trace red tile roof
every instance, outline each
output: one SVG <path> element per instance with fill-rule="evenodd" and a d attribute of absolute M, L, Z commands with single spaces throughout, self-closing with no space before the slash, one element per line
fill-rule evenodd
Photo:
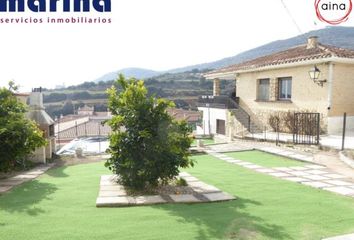
<path fill-rule="evenodd" d="M 191 123 L 194 122 L 198 122 L 202 117 L 201 113 L 197 111 L 190 111 L 181 109 L 171 108 L 172 109 L 168 109 L 167 111 L 171 117 L 172 116 L 175 119 L 179 121 L 182 120 L 186 120 L 186 121 Z"/>
<path fill-rule="evenodd" d="M 354 58 L 354 50 L 346 49 L 320 44 L 315 48 L 307 49 L 307 43 L 299 46 L 295 47 L 282 51 L 272 54 L 261 57 L 248 61 L 219 69 L 209 72 L 205 75 L 216 74 L 232 72 L 255 69 L 263 67 L 280 65 L 285 64 L 300 62 L 309 60 L 324 59 L 333 57 L 344 58 Z"/>

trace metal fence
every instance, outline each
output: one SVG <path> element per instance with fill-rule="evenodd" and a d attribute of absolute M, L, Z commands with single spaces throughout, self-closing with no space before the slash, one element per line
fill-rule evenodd
<path fill-rule="evenodd" d="M 73 140 L 73 139 L 87 137 L 108 137 L 111 132 L 111 128 L 106 124 L 103 124 L 102 121 L 98 121 L 90 120 L 90 121 L 83 123 L 79 124 L 75 123 L 75 125 L 67 129 L 63 130 L 60 129 L 60 121 L 58 124 L 58 130 L 56 134 L 56 140 L 59 146 L 67 143 Z"/>
<path fill-rule="evenodd" d="M 299 113 L 294 113 L 293 132 L 291 133 L 287 133 L 279 131 L 279 126 L 274 129 L 269 126 L 258 126 L 258 131 L 249 131 L 250 133 L 245 136 L 246 138 L 259 141 L 272 142 L 278 145 L 280 143 L 286 143 L 300 145 L 312 145 L 326 147 L 339 150 L 350 149 L 354 149 L 354 130 L 353 117 L 349 117 L 345 112 L 342 117 L 336 117 L 336 123 L 330 123 L 336 127 L 336 131 L 329 134 L 325 133 L 321 135 L 321 117 L 319 113 Z"/>

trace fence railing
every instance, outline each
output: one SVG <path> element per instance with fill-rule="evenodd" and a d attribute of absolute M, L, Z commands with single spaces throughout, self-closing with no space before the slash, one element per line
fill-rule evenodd
<path fill-rule="evenodd" d="M 231 98 L 227 96 L 200 96 L 197 103 L 198 107 L 208 107 L 212 108 L 229 109 L 234 109 L 238 108 L 239 98 L 237 97 L 234 99 Z"/>

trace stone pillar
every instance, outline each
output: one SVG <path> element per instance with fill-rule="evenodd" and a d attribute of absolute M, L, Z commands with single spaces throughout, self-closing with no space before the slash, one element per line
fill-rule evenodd
<path fill-rule="evenodd" d="M 221 93 L 220 88 L 220 80 L 218 79 L 214 79 L 213 92 L 213 96 L 220 96 L 220 91 Z"/>
<path fill-rule="evenodd" d="M 30 160 L 33 162 L 38 163 L 44 163 L 45 165 L 46 161 L 46 147 L 39 147 L 41 148 L 37 148 L 34 153 L 30 156 Z"/>
<path fill-rule="evenodd" d="M 272 78 L 270 79 L 269 92 L 269 100 L 272 101 L 277 101 L 278 97 L 278 87 L 277 78 Z"/>

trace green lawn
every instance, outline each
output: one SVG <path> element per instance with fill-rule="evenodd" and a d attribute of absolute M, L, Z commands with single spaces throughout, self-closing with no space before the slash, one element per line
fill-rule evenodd
<path fill-rule="evenodd" d="M 273 154 L 267 153 L 260 151 L 247 151 L 243 152 L 240 152 L 226 153 L 228 156 L 241 160 L 249 162 L 265 167 L 289 167 L 302 166 L 306 165 L 304 162 L 293 160 L 279 156 Z"/>
<path fill-rule="evenodd" d="M 104 239 L 184 239 L 297 239 L 316 239 L 341 234 L 354 232 L 354 199 L 349 198 L 260 174 L 244 168 L 218 160 L 213 157 L 203 155 L 194 157 L 198 163 L 189 172 L 202 180 L 238 197 L 236 201 L 220 203 L 188 205 L 184 204 L 174 205 L 162 205 L 142 207 L 99 209 L 95 207 L 100 175 L 108 173 L 102 163 L 98 163 L 59 168 L 50 171 L 45 175 L 34 181 L 25 184 L 0 198 L 0 240 L 36 240 L 49 239 L 54 240 L 73 239 L 77 240 Z"/>

